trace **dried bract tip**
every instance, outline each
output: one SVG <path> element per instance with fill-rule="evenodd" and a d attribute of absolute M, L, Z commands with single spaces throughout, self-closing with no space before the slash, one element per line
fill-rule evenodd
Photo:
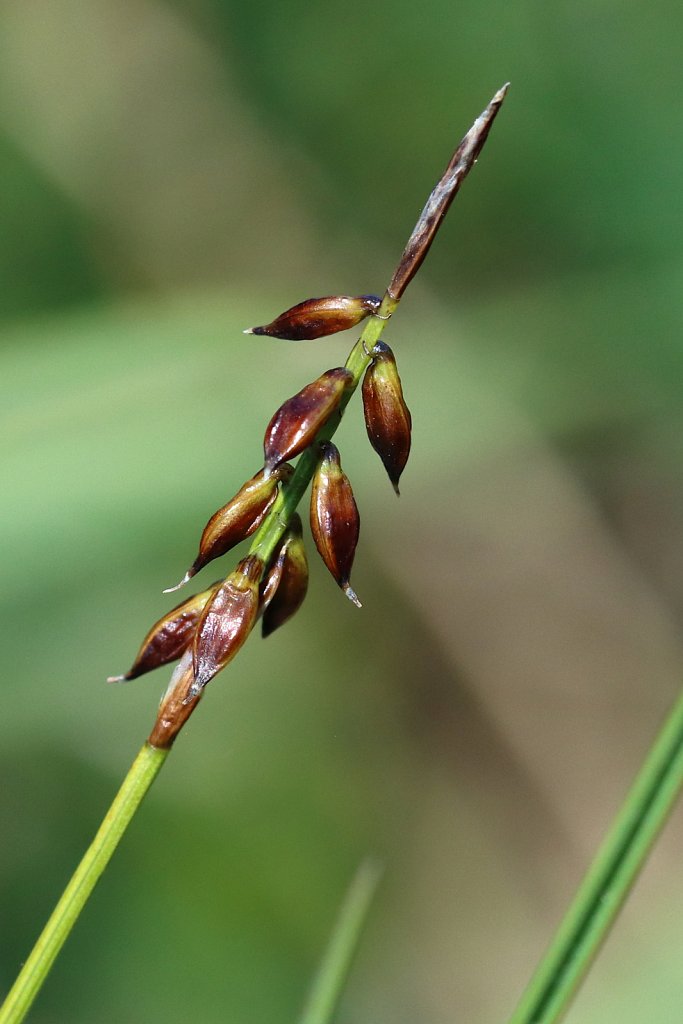
<path fill-rule="evenodd" d="M 251 555 L 240 561 L 236 568 L 215 591 L 212 598 L 205 607 L 196 629 L 193 646 L 194 681 L 187 699 L 191 699 L 198 694 L 215 675 L 232 660 L 246 640 L 256 620 L 259 603 L 259 582 L 264 568 L 262 559 L 255 555 Z"/>
<path fill-rule="evenodd" d="M 313 478 L 310 509 L 310 524 L 316 546 L 325 564 L 339 585 L 351 600 L 360 607 L 360 602 L 348 583 L 360 531 L 360 518 L 349 481 L 341 468 L 339 452 L 335 445 L 328 441 L 321 443 L 321 458 Z"/>
<path fill-rule="evenodd" d="M 337 408 L 345 391 L 353 382 L 353 374 L 345 366 L 327 371 L 283 404 L 273 416 L 266 430 L 264 441 L 265 474 L 269 475 L 280 463 L 299 454 L 311 444 L 320 428 L 326 423 Z"/>
<path fill-rule="evenodd" d="M 256 530 L 274 502 L 279 481 L 291 475 L 291 467 L 282 465 L 275 474 L 267 474 L 263 469 L 247 482 L 228 503 L 216 512 L 207 523 L 201 536 L 198 555 L 180 583 L 164 592 L 171 592 L 180 588 L 212 560 L 223 555 Z"/>
<path fill-rule="evenodd" d="M 301 519 L 296 512 L 266 572 L 261 588 L 261 598 L 260 609 L 263 614 L 262 633 L 264 639 L 296 613 L 305 598 L 308 586 L 308 564 L 303 542 Z"/>
<path fill-rule="evenodd" d="M 248 329 L 244 333 L 268 336 L 288 340 L 312 340 L 354 327 L 369 315 L 377 312 L 381 301 L 379 297 L 374 295 L 366 295 L 355 297 L 342 295 L 308 299 L 285 311 L 269 324 Z"/>
<path fill-rule="evenodd" d="M 144 639 L 131 669 L 123 676 L 109 677 L 108 682 L 127 681 L 138 677 L 156 668 L 178 659 L 190 645 L 199 619 L 217 584 L 209 588 L 189 598 L 169 612 L 154 624 Z"/>
<path fill-rule="evenodd" d="M 403 396 L 401 382 L 392 350 L 384 342 L 377 342 L 371 353 L 373 360 L 366 372 L 362 386 L 362 392 L 366 429 L 371 444 L 380 457 L 395 490 L 399 495 L 399 480 L 407 462 L 410 451 L 412 418 Z"/>
<path fill-rule="evenodd" d="M 357 595 L 353 589 L 350 584 L 346 584 L 342 589 L 346 595 L 358 608 L 362 608 L 362 604 Z"/>

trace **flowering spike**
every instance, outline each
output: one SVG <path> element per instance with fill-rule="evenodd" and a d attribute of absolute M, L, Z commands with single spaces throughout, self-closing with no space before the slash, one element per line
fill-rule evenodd
<path fill-rule="evenodd" d="M 168 593 L 178 590 L 212 560 L 224 554 L 241 541 L 255 532 L 275 500 L 278 481 L 288 478 L 292 472 L 291 466 L 283 465 L 272 475 L 267 475 L 263 469 L 247 482 L 228 503 L 216 512 L 207 523 L 201 536 L 198 555 L 192 565 L 178 584 L 164 591 Z"/>
<path fill-rule="evenodd" d="M 287 340 L 312 340 L 354 327 L 369 315 L 377 312 L 381 301 L 379 297 L 374 295 L 365 295 L 358 297 L 342 295 L 308 299 L 288 309 L 267 325 L 247 329 L 244 334 L 264 335 Z"/>
<path fill-rule="evenodd" d="M 299 514 L 295 513 L 267 572 L 261 588 L 261 608 L 263 612 L 262 633 L 264 639 L 296 613 L 305 598 L 308 586 L 308 564 L 302 538 L 302 524 Z"/>
<path fill-rule="evenodd" d="M 237 653 L 247 638 L 256 620 L 259 602 L 259 582 L 263 569 L 263 559 L 251 554 L 239 562 L 236 568 L 215 591 L 212 598 L 204 608 L 195 632 L 193 650 L 194 681 L 187 699 L 191 701 L 206 685 Z"/>
<path fill-rule="evenodd" d="M 389 346 L 379 341 L 371 351 L 373 360 L 366 372 L 362 386 L 362 395 L 367 433 L 371 444 L 380 457 L 395 490 L 399 494 L 399 480 L 410 453 L 412 417 L 405 402 L 393 352 Z"/>
<path fill-rule="evenodd" d="M 342 469 L 338 450 L 333 443 L 327 441 L 320 444 L 321 458 L 313 478 L 310 509 L 310 523 L 317 549 L 330 572 L 352 602 L 361 608 L 361 604 L 349 583 L 349 579 L 360 530 L 360 518 L 349 481 Z"/>
<path fill-rule="evenodd" d="M 178 659 L 191 644 L 195 628 L 202 612 L 218 584 L 213 584 L 210 588 L 189 598 L 170 611 L 153 625 L 144 639 L 131 668 L 125 675 L 109 677 L 107 682 L 119 682 L 134 679 L 156 668 Z"/>
<path fill-rule="evenodd" d="M 267 477 L 282 462 L 299 454 L 310 445 L 318 431 L 327 421 L 338 406 L 346 389 L 353 383 L 353 375 L 345 366 L 327 371 L 283 404 L 276 412 L 267 427 L 264 440 L 265 473 Z"/>

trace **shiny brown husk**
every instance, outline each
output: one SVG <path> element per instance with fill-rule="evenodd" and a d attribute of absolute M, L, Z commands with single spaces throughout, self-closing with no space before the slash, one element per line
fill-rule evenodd
<path fill-rule="evenodd" d="M 407 462 L 410 451 L 412 418 L 404 399 L 401 382 L 392 350 L 384 342 L 378 342 L 372 350 L 373 361 L 367 369 L 362 386 L 362 392 L 366 429 L 371 444 L 380 457 L 395 490 L 399 494 L 399 480 Z"/>
<path fill-rule="evenodd" d="M 327 441 L 320 444 L 321 458 L 313 477 L 310 510 L 310 524 L 316 546 L 325 564 L 337 582 L 352 602 L 361 608 L 361 603 L 350 585 L 350 575 L 360 530 L 360 518 L 350 483 L 342 470 L 338 448 L 331 442 Z"/>
<path fill-rule="evenodd" d="M 214 513 L 204 528 L 200 541 L 198 555 L 180 582 L 164 592 L 169 593 L 179 589 L 212 560 L 225 554 L 257 529 L 275 501 L 278 481 L 290 477 L 292 468 L 283 464 L 273 475 L 262 470 L 249 480 L 226 505 Z"/>
<path fill-rule="evenodd" d="M 339 405 L 346 389 L 353 383 L 353 374 L 343 366 L 327 371 L 283 404 L 276 412 L 267 427 L 264 439 L 264 458 L 266 475 L 270 475 L 276 467 L 286 460 L 295 457 L 311 444 L 320 428 L 327 422 Z"/>
<path fill-rule="evenodd" d="M 179 658 L 190 645 L 201 614 L 217 586 L 214 583 L 211 587 L 189 598 L 170 611 L 153 625 L 144 639 L 132 666 L 126 674 L 107 678 L 109 682 L 120 682 L 134 679 L 156 668 L 170 663 Z"/>
<path fill-rule="evenodd" d="M 379 297 L 374 295 L 365 295 L 357 297 L 342 295 L 308 299 L 292 307 L 281 314 L 269 324 L 248 329 L 245 333 L 268 336 L 288 340 L 312 340 L 354 327 L 369 315 L 377 312 L 381 301 Z"/>
<path fill-rule="evenodd" d="M 196 629 L 192 651 L 193 655 L 194 681 L 190 696 L 196 695 L 215 675 L 231 661 L 246 640 L 256 620 L 259 603 L 259 583 L 263 569 L 263 562 L 257 555 L 250 555 L 241 561 L 236 568 L 216 590 L 204 609 Z"/>
<path fill-rule="evenodd" d="M 261 588 L 262 634 L 264 639 L 292 617 L 300 607 L 306 595 L 308 586 L 308 564 L 303 542 L 301 518 L 296 512 L 265 574 Z"/>

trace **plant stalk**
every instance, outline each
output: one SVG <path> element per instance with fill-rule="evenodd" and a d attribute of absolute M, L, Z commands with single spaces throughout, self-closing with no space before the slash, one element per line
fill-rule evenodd
<path fill-rule="evenodd" d="M 64 943 L 133 817 L 161 768 L 169 752 L 145 743 L 134 761 L 96 835 L 67 886 L 0 1009 L 0 1024 L 17 1024 L 24 1019 Z"/>
<path fill-rule="evenodd" d="M 20 1024 L 29 1010 L 53 963 L 142 800 L 162 766 L 179 732 L 201 699 L 202 693 L 192 695 L 192 662 L 185 657 L 178 666 L 164 698 L 149 741 L 141 749 L 96 836 L 64 892 L 0 1010 L 0 1024 Z M 405 289 L 424 259 L 453 198 L 478 157 L 507 92 L 507 85 L 498 91 L 457 148 L 442 177 L 433 190 L 411 236 L 376 316 L 371 316 L 346 365 L 354 375 L 353 387 L 349 388 L 337 413 L 318 435 L 319 440 L 330 438 L 339 424 L 343 409 L 351 397 L 371 359 L 368 353 L 379 338 L 387 320 L 394 311 Z M 300 455 L 292 480 L 283 485 L 268 515 L 254 536 L 250 550 L 267 562 L 284 532 L 312 477 L 318 458 L 316 443 Z"/>
<path fill-rule="evenodd" d="M 683 787 L 683 694 L 671 711 L 645 760 L 625 801 L 576 894 L 550 946 L 538 966 L 514 1013 L 508 1024 L 555 1024 L 563 1018 L 572 999 L 612 926 Z"/>

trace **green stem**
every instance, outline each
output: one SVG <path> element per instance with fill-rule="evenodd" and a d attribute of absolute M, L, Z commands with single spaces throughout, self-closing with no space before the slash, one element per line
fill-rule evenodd
<path fill-rule="evenodd" d="M 361 864 L 349 887 L 340 911 L 334 930 L 311 988 L 304 1011 L 298 1024 L 327 1024 L 330 1020 L 341 995 L 368 913 L 381 873 L 380 866 L 369 860 Z"/>
<path fill-rule="evenodd" d="M 538 966 L 508 1024 L 554 1024 L 562 1018 L 614 921 L 641 869 L 683 786 L 683 694 L 672 710 L 649 753 L 626 799 L 545 955 Z"/>
<path fill-rule="evenodd" d="M 202 696 L 198 694 L 191 705 L 186 705 L 180 689 L 183 676 L 181 671 L 175 698 L 168 706 L 176 717 L 163 734 L 169 745 L 161 749 L 146 742 L 140 751 L 96 836 L 56 907 L 0 1011 L 0 1024 L 21 1024 L 58 954 L 127 827 L 169 753 L 173 741 Z M 442 177 L 433 190 L 406 247 L 376 316 L 370 317 L 346 364 L 353 374 L 353 385 L 346 393 L 337 413 L 318 435 L 320 439 L 332 437 L 342 413 L 370 360 L 367 353 L 380 337 L 387 317 L 393 313 L 405 289 L 424 259 L 455 194 L 474 165 L 507 92 L 505 86 L 498 91 L 457 148 Z M 258 553 L 267 562 L 289 522 L 313 474 L 317 461 L 317 446 L 313 445 L 300 457 L 291 481 L 283 486 L 268 516 L 254 537 L 249 553 Z"/>
<path fill-rule="evenodd" d="M 28 1012 L 51 967 L 131 820 L 162 766 L 169 751 L 155 748 L 146 743 L 139 752 L 95 837 L 67 886 L 0 1010 L 0 1024 L 19 1024 Z"/>

